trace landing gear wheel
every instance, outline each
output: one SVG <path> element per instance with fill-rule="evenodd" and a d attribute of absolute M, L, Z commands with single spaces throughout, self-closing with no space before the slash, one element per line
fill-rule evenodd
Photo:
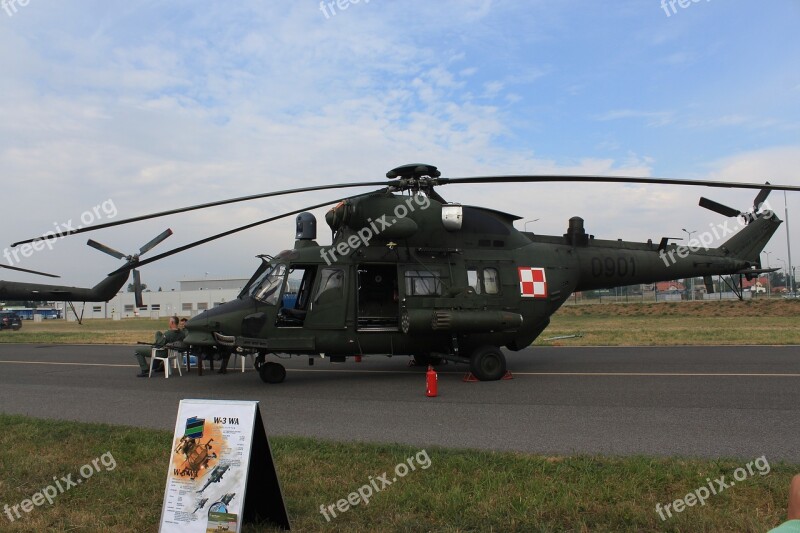
<path fill-rule="evenodd" d="M 284 366 L 278 363 L 272 362 L 267 362 L 260 366 L 259 371 L 260 378 L 266 383 L 274 384 L 284 382 L 286 375 L 286 370 Z"/>
<path fill-rule="evenodd" d="M 470 369 L 473 375 L 480 381 L 489 381 L 500 380 L 506 373 L 506 363 L 504 355 L 499 348 L 491 346 L 485 346 L 479 348 L 474 351 L 470 359 Z"/>
<path fill-rule="evenodd" d="M 260 370 L 260 369 L 265 363 L 265 354 L 259 353 L 257 353 L 254 360 L 254 367 L 256 370 Z"/>

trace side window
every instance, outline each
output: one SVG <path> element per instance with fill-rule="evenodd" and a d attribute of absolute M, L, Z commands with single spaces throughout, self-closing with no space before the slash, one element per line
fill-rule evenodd
<path fill-rule="evenodd" d="M 405 290 L 406 296 L 438 296 L 442 294 L 442 283 L 438 272 L 415 270 L 409 270 L 405 272 Z"/>
<path fill-rule="evenodd" d="M 476 294 L 482 294 L 480 279 L 479 281 L 478 273 L 477 269 L 473 268 L 467 269 L 467 274 L 468 286 L 472 288 Z"/>
<path fill-rule="evenodd" d="M 313 298 L 313 302 L 324 302 L 336 300 L 344 297 L 344 271 L 339 268 L 322 268 L 320 275 L 320 282 Z"/>
<path fill-rule="evenodd" d="M 469 267 L 467 270 L 467 278 L 468 286 L 472 288 L 477 295 L 483 294 L 492 295 L 499 294 L 500 290 L 499 274 L 497 269 L 493 267 L 480 268 L 476 267 Z"/>
<path fill-rule="evenodd" d="M 498 294 L 500 289 L 499 278 L 497 269 L 493 268 L 483 268 L 483 276 L 484 286 L 486 294 Z"/>

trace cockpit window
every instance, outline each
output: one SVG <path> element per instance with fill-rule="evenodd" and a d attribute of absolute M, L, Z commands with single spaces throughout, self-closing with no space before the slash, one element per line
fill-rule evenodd
<path fill-rule="evenodd" d="M 269 305 L 275 305 L 278 300 L 284 280 L 286 269 L 285 265 L 280 264 L 268 270 L 254 283 L 250 294 L 253 298 Z"/>

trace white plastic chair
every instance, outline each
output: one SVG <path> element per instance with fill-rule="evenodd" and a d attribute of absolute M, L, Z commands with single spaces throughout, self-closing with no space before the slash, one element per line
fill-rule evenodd
<path fill-rule="evenodd" d="M 174 349 L 160 348 L 153 347 L 151 353 L 151 357 L 149 373 L 148 377 L 152 377 L 153 367 L 156 360 L 162 361 L 163 366 L 164 368 L 165 378 L 169 378 L 170 374 L 170 360 L 178 371 L 180 376 L 182 376 L 180 365 L 178 359 L 180 355 L 179 351 Z"/>
<path fill-rule="evenodd" d="M 233 356 L 234 354 L 234 369 L 236 366 L 236 357 L 239 357 L 241 360 L 241 372 L 244 373 L 245 371 L 245 366 L 247 359 L 248 355 L 252 356 L 253 360 L 253 367 L 255 367 L 255 353 L 249 352 L 244 352 L 242 353 L 234 351 Z"/>

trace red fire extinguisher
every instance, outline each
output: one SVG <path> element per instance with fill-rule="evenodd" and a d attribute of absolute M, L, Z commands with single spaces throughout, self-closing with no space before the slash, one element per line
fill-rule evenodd
<path fill-rule="evenodd" d="M 438 396 L 438 376 L 436 372 L 430 364 L 426 375 L 427 388 L 426 395 L 428 397 L 434 397 Z"/>

